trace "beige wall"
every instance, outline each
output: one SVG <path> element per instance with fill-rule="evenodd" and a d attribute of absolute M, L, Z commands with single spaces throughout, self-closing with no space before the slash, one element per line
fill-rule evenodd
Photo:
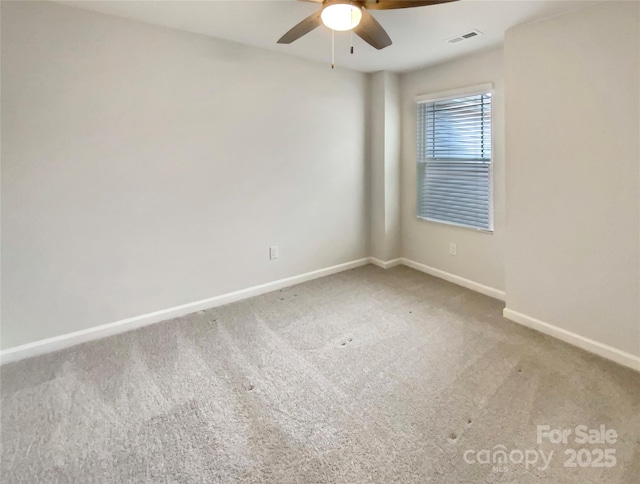
<path fill-rule="evenodd" d="M 514 28 L 507 33 L 505 47 L 507 109 L 506 113 L 507 201 L 508 246 L 506 261 L 507 308 L 635 355 L 640 355 L 640 210 L 640 121 L 640 57 L 639 2 L 608 2 L 601 6 Z"/>
<path fill-rule="evenodd" d="M 370 75 L 370 141 L 371 205 L 370 210 L 371 222 L 370 226 L 371 256 L 386 262 L 400 257 L 400 100 L 398 76 L 393 73 L 382 71 Z"/>
<path fill-rule="evenodd" d="M 367 224 L 365 153 L 366 135 L 365 117 L 367 76 L 258 49 L 50 3 L 2 3 L 2 349 L 167 308 L 367 256 Z M 268 261 L 268 246 L 280 245 L 280 260 Z"/>
<path fill-rule="evenodd" d="M 369 94 L 369 114 L 370 144 L 369 148 L 370 158 L 370 232 L 369 236 L 370 242 L 370 254 L 374 257 L 384 260 L 386 251 L 385 222 L 385 180 L 384 173 L 385 99 L 385 72 L 377 72 L 370 75 Z"/>
<path fill-rule="evenodd" d="M 401 118 L 402 133 L 401 144 L 401 205 L 402 255 L 409 259 L 499 290 L 504 290 L 505 201 L 504 176 L 504 92 L 502 47 L 422 70 L 405 74 L 401 78 L 402 113 Z M 494 218 L 494 234 L 489 234 L 469 229 L 416 219 L 416 96 L 472 86 L 491 82 L 494 88 L 493 114 Z M 457 256 L 448 255 L 450 242 L 457 243 Z"/>

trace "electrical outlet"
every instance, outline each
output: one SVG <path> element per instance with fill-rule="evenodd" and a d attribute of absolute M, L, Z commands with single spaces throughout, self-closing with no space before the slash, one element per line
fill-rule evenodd
<path fill-rule="evenodd" d="M 457 244 L 455 243 L 450 243 L 449 246 L 449 254 L 454 256 L 457 255 Z"/>
<path fill-rule="evenodd" d="M 269 257 L 271 260 L 278 259 L 279 255 L 279 253 L 278 246 L 276 245 L 269 247 Z"/>

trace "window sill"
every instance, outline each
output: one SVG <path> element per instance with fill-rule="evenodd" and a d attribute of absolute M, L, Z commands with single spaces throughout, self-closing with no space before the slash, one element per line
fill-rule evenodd
<path fill-rule="evenodd" d="M 468 225 L 434 219 L 421 217 L 417 216 L 416 218 L 420 221 L 433 223 L 461 228 L 490 235 L 493 235 L 494 231 L 493 228 L 489 229 L 480 228 Z"/>

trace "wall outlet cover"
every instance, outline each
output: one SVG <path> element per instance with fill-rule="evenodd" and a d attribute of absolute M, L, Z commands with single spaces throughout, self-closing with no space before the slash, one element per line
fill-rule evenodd
<path fill-rule="evenodd" d="M 455 243 L 450 243 L 449 246 L 449 251 L 450 255 L 457 255 L 457 244 Z"/>

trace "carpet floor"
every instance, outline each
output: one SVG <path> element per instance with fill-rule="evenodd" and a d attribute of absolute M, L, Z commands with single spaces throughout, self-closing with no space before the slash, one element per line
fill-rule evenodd
<path fill-rule="evenodd" d="M 386 270 L 368 266 L 58 352 L 1 367 L 1 482 L 223 482 L 316 483 L 404 482 L 467 483 L 483 482 L 548 483 L 637 483 L 640 472 L 640 374 L 502 319 L 503 303 L 404 267 Z M 575 444 L 579 424 L 598 430 L 602 424 L 618 433 L 614 443 Z M 537 425 L 572 430 L 567 443 L 537 442 Z M 580 455 L 571 461 L 571 448 Z"/>

